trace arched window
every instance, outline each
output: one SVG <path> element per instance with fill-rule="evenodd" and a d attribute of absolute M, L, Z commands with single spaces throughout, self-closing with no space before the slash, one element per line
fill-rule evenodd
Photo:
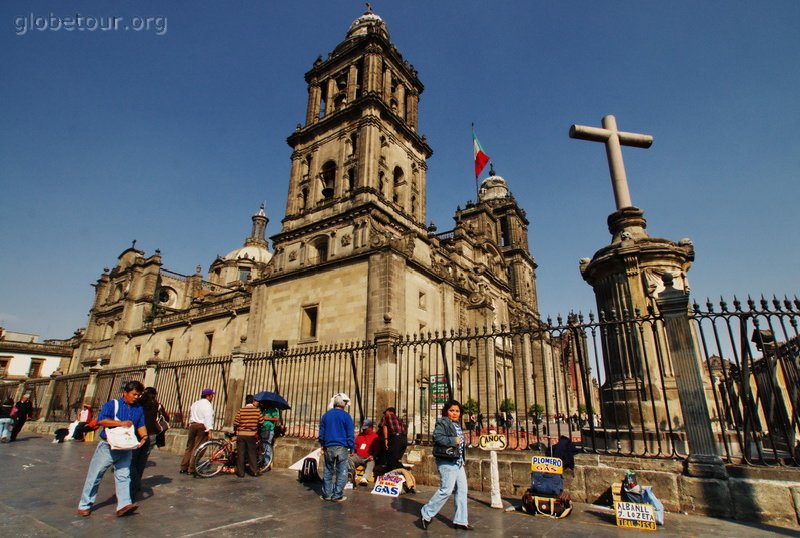
<path fill-rule="evenodd" d="M 336 173 L 336 164 L 332 161 L 327 161 L 323 166 L 321 170 L 321 180 L 323 184 L 322 193 L 323 198 L 327 200 L 333 198 Z"/>
<path fill-rule="evenodd" d="M 355 187 L 355 181 L 356 173 L 355 168 L 350 168 L 347 173 L 347 187 L 348 191 L 352 192 Z"/>
<path fill-rule="evenodd" d="M 393 180 L 392 201 L 402 205 L 402 195 L 401 188 L 404 183 L 404 174 L 402 169 L 398 165 L 393 172 Z"/>
<path fill-rule="evenodd" d="M 304 187 L 301 192 L 301 210 L 305 211 L 308 207 L 308 188 Z"/>
<path fill-rule="evenodd" d="M 326 236 L 322 236 L 315 239 L 311 244 L 317 255 L 310 260 L 313 263 L 321 263 L 327 261 L 328 257 L 329 242 L 329 238 Z"/>

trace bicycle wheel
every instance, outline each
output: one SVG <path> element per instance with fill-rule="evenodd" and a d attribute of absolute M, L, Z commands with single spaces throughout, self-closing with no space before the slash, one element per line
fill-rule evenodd
<path fill-rule="evenodd" d="M 271 450 L 269 456 L 265 453 L 263 444 L 259 444 L 259 472 L 265 473 L 271 463 L 272 459 L 272 455 Z"/>
<path fill-rule="evenodd" d="M 219 439 L 212 439 L 201 444 L 194 453 L 194 465 L 196 475 L 203 478 L 208 478 L 217 475 L 229 461 L 231 456 L 228 444 Z"/>

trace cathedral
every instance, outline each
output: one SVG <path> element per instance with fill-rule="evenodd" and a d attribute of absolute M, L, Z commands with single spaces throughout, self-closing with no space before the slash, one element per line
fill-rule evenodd
<path fill-rule="evenodd" d="M 392 45 L 386 23 L 370 9 L 351 24 L 344 38 L 326 58 L 318 57 L 304 77 L 309 89 L 305 119 L 288 137 L 291 162 L 285 210 L 279 231 L 267 239 L 268 218 L 262 206 L 252 217 L 252 227 L 242 246 L 212 261 L 206 274 L 200 266 L 189 276 L 167 268 L 158 249 L 150 255 L 132 246 L 121 253 L 113 269 L 105 269 L 96 284 L 88 324 L 69 370 L 74 373 L 96 365 L 116 367 L 141 364 L 154 357 L 170 361 L 231 354 L 235 347 L 253 352 L 372 339 L 381 330 L 405 335 L 474 327 L 539 323 L 536 287 L 536 265 L 528 244 L 528 220 L 510 192 L 506 181 L 493 173 L 481 183 L 477 199 L 455 209 L 453 229 L 441 232 L 426 223 L 427 160 L 434 153 L 418 130 L 418 106 L 424 87 L 413 65 Z"/>

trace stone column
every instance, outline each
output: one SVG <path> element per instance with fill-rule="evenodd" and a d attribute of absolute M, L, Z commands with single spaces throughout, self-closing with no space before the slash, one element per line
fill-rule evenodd
<path fill-rule="evenodd" d="M 155 387 L 157 382 L 158 370 L 158 365 L 163 361 L 159 357 L 160 350 L 156 349 L 154 352 L 154 356 L 146 361 L 146 370 L 143 384 L 146 387 Z"/>
<path fill-rule="evenodd" d="M 357 84 L 358 70 L 357 66 L 354 64 L 350 65 L 348 73 L 347 90 L 347 103 L 350 103 L 356 99 L 357 91 Z"/>
<path fill-rule="evenodd" d="M 244 392 L 245 372 L 244 359 L 246 355 L 246 336 L 240 339 L 240 345 L 234 348 L 232 355 L 232 360 L 229 372 L 227 387 L 227 398 L 225 412 L 225 422 L 223 427 L 232 429 L 233 419 L 236 413 L 244 404 Z"/>
<path fill-rule="evenodd" d="M 90 373 L 86 389 L 84 393 L 83 404 L 91 405 L 95 395 L 97 386 L 97 374 L 102 370 L 102 366 L 96 365 L 88 368 Z M 99 410 L 96 410 L 95 413 L 99 412 Z"/>
<path fill-rule="evenodd" d="M 399 340 L 399 333 L 390 327 L 376 332 L 375 339 L 377 347 L 375 365 L 375 417 L 389 406 L 395 406 L 398 388 L 394 385 L 397 378 L 397 358 L 394 345 Z M 364 410 L 369 417 L 369 410 Z"/>
<path fill-rule="evenodd" d="M 318 82 L 314 78 L 309 85 L 308 94 L 307 114 L 306 119 L 306 125 L 311 125 L 319 120 L 321 92 Z"/>
<path fill-rule="evenodd" d="M 37 420 L 41 422 L 45 421 L 49 412 L 50 405 L 55 391 L 56 380 L 63 374 L 57 370 L 50 375 L 50 379 L 45 394 L 39 399 L 41 414 Z"/>
<path fill-rule="evenodd" d="M 711 426 L 704 387 L 696 353 L 696 346 L 688 315 L 689 294 L 673 288 L 673 274 L 665 273 L 662 278 L 666 288 L 658 296 L 657 303 L 663 318 L 667 337 L 667 341 L 675 373 L 675 379 L 686 431 L 690 454 L 686 463 L 686 473 L 691 476 L 727 479 L 727 471 L 719 454 Z"/>

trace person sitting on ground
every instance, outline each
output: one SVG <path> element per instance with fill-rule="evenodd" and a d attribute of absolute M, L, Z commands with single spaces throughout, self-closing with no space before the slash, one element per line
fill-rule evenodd
<path fill-rule="evenodd" d="M 372 477 L 375 464 L 375 459 L 380 450 L 380 442 L 377 433 L 375 433 L 372 420 L 368 419 L 363 421 L 361 432 L 355 439 L 355 445 L 356 453 L 351 455 L 349 460 L 351 472 L 355 482 L 355 471 L 358 466 L 365 466 L 364 473 L 358 483 L 358 485 L 369 485 L 369 479 Z"/>
<path fill-rule="evenodd" d="M 260 413 L 259 406 L 252 395 L 245 396 L 245 406 L 238 411 L 233 422 L 237 436 L 237 476 L 241 478 L 245 477 L 245 465 L 249 464 L 251 471 L 254 476 L 260 476 L 259 466 L 256 451 L 256 436 L 264 419 Z"/>
<path fill-rule="evenodd" d="M 90 404 L 83 404 L 81 411 L 78 414 L 78 423 L 75 428 L 72 435 L 72 439 L 76 441 L 84 441 L 85 432 L 92 431 L 94 430 L 85 426 L 91 421 L 92 415 L 92 410 Z"/>

